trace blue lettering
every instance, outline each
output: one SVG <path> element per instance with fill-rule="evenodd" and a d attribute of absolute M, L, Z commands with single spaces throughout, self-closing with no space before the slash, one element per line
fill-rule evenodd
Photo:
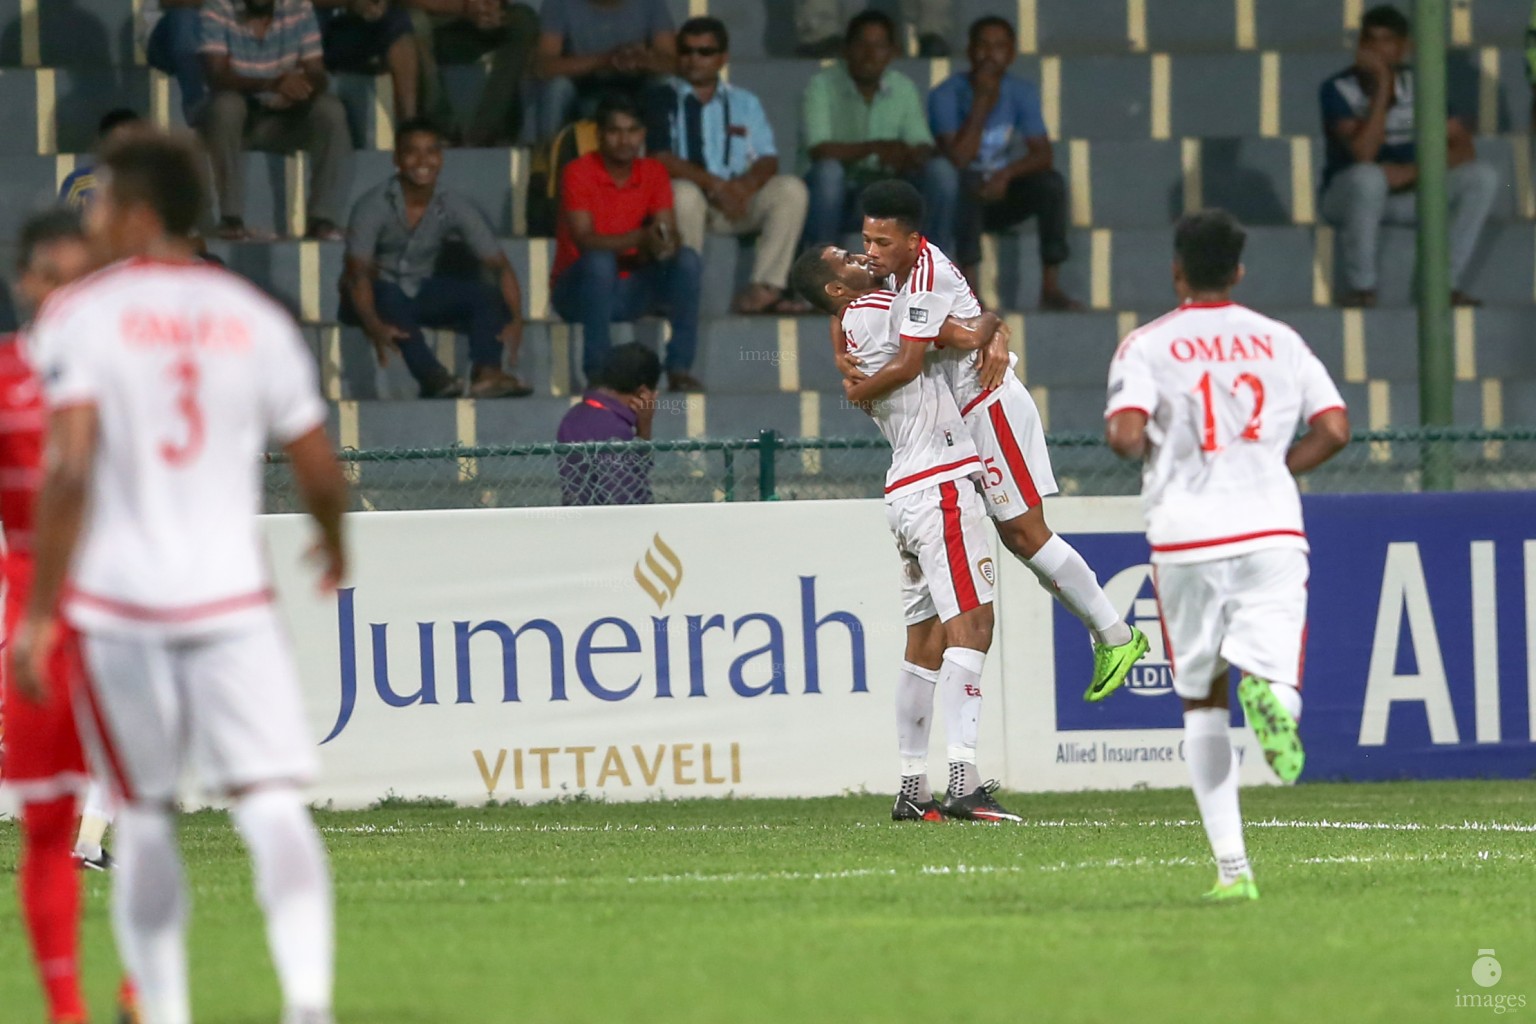
<path fill-rule="evenodd" d="M 357 670 L 355 628 L 354 588 L 340 588 L 338 592 L 338 632 L 340 659 L 340 680 L 341 686 L 340 705 L 336 721 L 327 736 L 321 742 L 322 746 L 341 734 L 349 722 L 355 706 L 357 687 Z"/>
<path fill-rule="evenodd" d="M 730 680 L 733 691 L 744 697 L 753 697 L 768 693 L 787 694 L 783 627 L 775 617 L 760 612 L 741 616 L 733 624 L 733 638 L 739 636 L 743 626 L 755 622 L 764 623 L 768 628 L 769 638 L 766 644 L 741 655 L 734 660 L 730 668 Z M 770 657 L 768 682 L 755 686 L 748 685 L 745 680 L 745 665 L 766 654 Z"/>
<path fill-rule="evenodd" d="M 724 616 L 717 614 L 706 619 L 699 615 L 686 615 L 688 631 L 689 653 L 690 697 L 706 697 L 703 673 L 703 634 L 712 629 L 719 629 L 723 631 L 725 627 Z"/>
<path fill-rule="evenodd" d="M 605 617 L 590 624 L 578 640 L 575 656 L 578 677 L 587 690 L 604 701 L 620 701 L 630 696 L 638 689 L 640 682 L 639 674 L 624 690 L 611 690 L 601 685 L 596 678 L 592 663 L 593 655 L 618 653 L 629 654 L 638 653 L 641 649 L 639 635 L 629 623 L 615 617 Z M 596 646 L 594 642 L 598 631 L 605 626 L 616 626 L 622 634 L 623 642 L 621 646 Z"/>
<path fill-rule="evenodd" d="M 852 693 L 868 692 L 864 635 L 862 624 L 856 616 L 846 611 L 835 611 L 817 619 L 815 596 L 815 577 L 801 576 L 800 581 L 804 645 L 805 693 L 820 693 L 820 658 L 818 632 L 824 625 L 836 622 L 846 627 L 850 637 Z"/>
<path fill-rule="evenodd" d="M 435 687 L 434 622 L 418 622 L 419 644 L 420 686 L 414 693 L 398 694 L 389 682 L 387 636 L 388 624 L 370 623 L 375 687 L 380 699 L 392 707 L 404 707 L 417 703 L 438 704 Z"/>
<path fill-rule="evenodd" d="M 655 644 L 656 698 L 671 698 L 669 635 L 669 618 L 652 617 L 653 637 Z"/>
<path fill-rule="evenodd" d="M 503 702 L 520 702 L 516 643 L 520 633 L 532 627 L 544 632 L 550 643 L 552 689 L 557 695 L 550 699 L 564 699 L 563 662 L 563 642 L 558 628 L 546 620 L 534 620 L 524 625 L 523 629 L 514 631 L 505 622 L 490 620 L 473 626 L 467 621 L 454 622 L 457 675 L 457 703 L 473 703 L 469 649 L 471 640 L 476 633 L 490 632 L 501 640 L 503 679 Z"/>

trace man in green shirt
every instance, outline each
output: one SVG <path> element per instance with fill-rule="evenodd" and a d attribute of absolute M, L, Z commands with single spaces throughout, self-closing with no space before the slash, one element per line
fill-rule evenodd
<path fill-rule="evenodd" d="M 802 102 L 802 141 L 810 167 L 807 179 L 810 195 L 805 238 L 810 241 L 832 241 L 857 226 L 856 194 L 871 182 L 902 176 L 922 191 L 929 217 L 923 231 L 941 250 L 953 251 L 960 174 L 950 162 L 938 155 L 918 88 L 909 77 L 888 68 L 897 51 L 895 25 L 887 14 L 868 9 L 851 19 L 845 36 L 843 61 L 823 70 L 808 83 Z"/>

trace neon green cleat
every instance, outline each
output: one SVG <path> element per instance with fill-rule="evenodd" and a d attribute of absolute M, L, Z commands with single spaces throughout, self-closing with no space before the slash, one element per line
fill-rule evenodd
<path fill-rule="evenodd" d="M 1212 889 L 1203 895 L 1204 900 L 1214 902 L 1258 900 L 1260 895 L 1252 875 L 1243 875 L 1228 883 L 1218 882 Z"/>
<path fill-rule="evenodd" d="M 1121 686 L 1135 663 L 1145 656 L 1149 648 L 1149 642 L 1145 633 L 1131 625 L 1132 638 L 1126 643 L 1116 646 L 1095 643 L 1093 647 L 1094 653 L 1094 674 L 1092 683 L 1084 694 L 1084 701 L 1096 702 L 1105 698 Z"/>
<path fill-rule="evenodd" d="M 1303 769 L 1305 757 L 1296 722 L 1274 694 L 1268 682 L 1253 676 L 1244 676 L 1239 682 L 1238 695 L 1248 722 L 1254 732 L 1271 768 L 1282 782 L 1289 784 L 1296 781 Z"/>

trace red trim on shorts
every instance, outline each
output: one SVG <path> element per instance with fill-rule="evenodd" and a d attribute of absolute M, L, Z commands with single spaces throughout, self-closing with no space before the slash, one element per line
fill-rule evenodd
<path fill-rule="evenodd" d="M 961 411 L 962 417 L 968 414 L 981 403 L 997 392 L 997 388 L 991 388 L 982 391 L 979 395 L 966 405 Z"/>
<path fill-rule="evenodd" d="M 1276 529 L 1207 540 L 1195 541 L 1166 545 L 1152 545 L 1151 551 L 1161 553 L 1175 552 L 1234 544 L 1274 536 L 1292 536 L 1307 539 L 1303 531 L 1287 529 Z"/>
<path fill-rule="evenodd" d="M 1336 411 L 1346 411 L 1345 406 L 1341 405 L 1335 405 L 1320 410 L 1307 420 L 1309 426 L 1313 424 L 1319 418 L 1329 412 Z"/>
<path fill-rule="evenodd" d="M 889 484 L 885 488 L 885 493 L 889 494 L 893 491 L 943 472 L 959 468 L 973 463 L 980 469 L 982 464 L 978 456 L 973 456 L 959 461 L 931 468 L 898 480 Z"/>
<path fill-rule="evenodd" d="M 81 635 L 72 632 L 65 642 L 68 660 L 73 668 L 78 686 L 106 759 L 107 766 L 120 793 L 127 802 L 134 801 L 135 795 L 97 700 L 94 680 L 85 661 Z"/>
<path fill-rule="evenodd" d="M 1171 673 L 1177 674 L 1174 648 L 1166 624 L 1161 598 L 1157 568 L 1154 564 L 1151 568 L 1154 587 L 1154 597 L 1157 608 L 1159 623 L 1163 636 L 1163 643 Z"/>
<path fill-rule="evenodd" d="M 273 591 L 269 588 L 260 591 L 178 608 L 153 608 L 104 597 L 73 589 L 67 595 L 67 602 L 79 602 L 121 617 L 144 621 L 167 623 L 181 623 L 228 613 L 267 604 L 273 600 Z"/>
<path fill-rule="evenodd" d="M 988 414 L 994 434 L 1001 448 L 1004 461 L 1015 483 L 1023 493 L 1027 509 L 1039 506 L 1042 502 L 1010 424 L 1007 419 L 1002 402 L 989 407 Z"/>
<path fill-rule="evenodd" d="M 980 601 L 970 569 L 970 563 L 965 546 L 958 502 L 958 491 L 951 480 L 940 485 L 940 505 L 943 518 L 945 549 L 960 612 L 967 612 L 980 606 Z"/>

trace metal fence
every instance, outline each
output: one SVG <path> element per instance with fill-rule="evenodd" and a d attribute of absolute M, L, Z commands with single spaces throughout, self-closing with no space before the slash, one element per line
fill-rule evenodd
<path fill-rule="evenodd" d="M 654 501 L 664 503 L 880 497 L 889 457 L 889 447 L 880 439 L 788 438 L 766 430 L 756 438 L 584 444 L 530 444 L 378 450 L 346 450 L 340 454 L 354 485 L 353 502 L 356 510 L 535 507 L 563 505 L 562 468 L 574 480 L 594 468 L 619 463 L 622 473 L 642 472 Z M 1309 492 L 1407 492 L 1423 490 L 1426 468 L 1449 467 L 1456 490 L 1536 490 L 1536 428 L 1478 429 L 1441 428 L 1358 432 L 1346 451 L 1302 481 Z M 1051 458 L 1062 495 L 1124 495 L 1139 490 L 1139 466 L 1118 459 L 1095 434 L 1051 434 Z M 300 504 L 282 454 L 269 456 L 264 470 L 268 511 L 297 511 Z M 634 483 L 625 478 L 618 490 Z"/>

